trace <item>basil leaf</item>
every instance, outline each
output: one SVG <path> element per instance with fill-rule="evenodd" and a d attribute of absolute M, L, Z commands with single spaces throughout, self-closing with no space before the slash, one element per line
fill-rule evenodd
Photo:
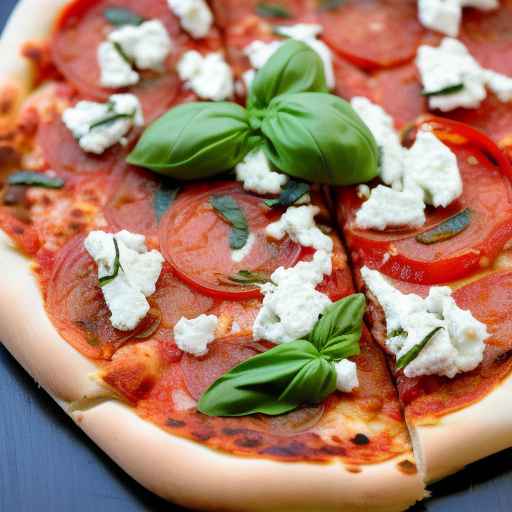
<path fill-rule="evenodd" d="M 133 118 L 134 114 L 117 113 L 99 120 L 90 125 L 89 130 L 90 131 L 98 127 L 106 125 L 109 125 L 121 119 L 128 119 Z"/>
<path fill-rule="evenodd" d="M 415 238 L 418 242 L 426 245 L 430 245 L 435 243 L 453 238 L 468 228 L 471 222 L 471 210 L 467 208 L 444 221 L 438 225 L 428 230 L 417 235 Z"/>
<path fill-rule="evenodd" d="M 18 186 L 30 186 L 54 189 L 59 189 L 63 187 L 65 183 L 64 180 L 58 177 L 51 177 L 45 174 L 31 171 L 20 171 L 8 177 L 7 181 L 9 185 Z"/>
<path fill-rule="evenodd" d="M 284 94 L 303 92 L 328 92 L 324 71 L 324 66 L 319 56 L 310 46 L 303 42 L 289 39 L 279 49 L 258 72 L 251 88 L 247 107 L 259 109 L 267 107 L 274 97 Z"/>
<path fill-rule="evenodd" d="M 229 238 L 230 248 L 235 250 L 243 248 L 247 242 L 249 235 L 249 231 L 247 221 L 244 213 L 236 201 L 229 195 L 224 195 L 211 197 L 209 201 L 212 206 L 232 227 Z"/>
<path fill-rule="evenodd" d="M 117 27 L 120 27 L 126 25 L 130 25 L 137 26 L 143 23 L 145 19 L 134 12 L 126 8 L 118 7 L 112 7 L 104 10 L 104 16 L 109 23 Z"/>
<path fill-rule="evenodd" d="M 306 181 L 334 185 L 348 185 L 370 181 L 378 175 L 378 147 L 370 131 L 347 102 L 331 94 L 305 92 L 278 96 L 271 101 L 260 129 L 265 136 L 264 145 L 265 153 L 274 166 L 287 174 Z"/>
<path fill-rule="evenodd" d="M 175 200 L 180 188 L 178 185 L 169 183 L 162 182 L 159 188 L 155 191 L 153 199 L 153 206 L 156 218 L 158 222 L 161 220 L 162 216 L 166 213 L 170 206 Z"/>
<path fill-rule="evenodd" d="M 240 416 L 258 413 L 277 415 L 289 412 L 306 402 L 319 403 L 336 389 L 336 375 L 333 365 L 319 362 L 321 356 L 315 347 L 307 341 L 300 340 L 289 343 L 279 345 L 240 364 L 221 377 L 203 394 L 198 404 L 198 411 L 211 416 Z"/>
<path fill-rule="evenodd" d="M 113 241 L 115 249 L 115 258 L 113 263 L 113 267 L 112 274 L 99 278 L 99 284 L 101 288 L 112 282 L 118 275 L 120 269 L 121 269 L 119 248 L 117 241 L 114 236 Z"/>
<path fill-rule="evenodd" d="M 346 0 L 320 0 L 320 11 L 326 11 L 333 10 L 345 3 Z"/>
<path fill-rule="evenodd" d="M 133 62 L 123 49 L 120 43 L 114 41 L 113 45 L 115 49 L 117 52 L 125 62 L 131 66 L 133 65 Z"/>
<path fill-rule="evenodd" d="M 254 135 L 249 124 L 249 117 L 247 111 L 237 104 L 224 102 L 195 102 L 178 106 L 165 114 L 146 129 L 136 147 L 126 160 L 131 164 L 141 166 L 183 180 L 188 180 L 205 178 L 220 174 L 236 165 L 259 141 L 259 137 Z"/>
<path fill-rule="evenodd" d="M 305 195 L 310 192 L 310 186 L 303 182 L 298 182 L 293 180 L 289 180 L 283 189 L 279 197 L 279 198 L 264 200 L 264 204 L 270 208 L 277 207 L 286 207 L 290 206 L 294 204 Z"/>
<path fill-rule="evenodd" d="M 464 85 L 465 84 L 461 83 L 460 84 L 452 85 L 436 91 L 426 91 L 424 90 L 421 92 L 422 96 L 431 97 L 431 96 L 448 95 L 453 94 L 459 92 L 464 89 Z"/>
<path fill-rule="evenodd" d="M 312 342 L 322 355 L 326 356 L 331 360 L 339 360 L 358 355 L 360 351 L 359 343 L 361 336 L 363 317 L 365 311 L 366 301 L 364 295 L 359 293 L 344 298 L 329 306 L 316 324 L 308 339 Z"/>
<path fill-rule="evenodd" d="M 277 4 L 263 3 L 259 3 L 256 8 L 256 12 L 259 16 L 263 17 L 286 18 L 291 18 L 292 16 L 290 12 L 283 7 Z"/>
<path fill-rule="evenodd" d="M 264 284 L 269 282 L 269 278 L 260 273 L 254 272 L 247 270 L 240 270 L 239 272 L 233 275 L 227 277 L 223 274 L 216 274 L 218 280 L 220 284 L 231 286 L 245 286 L 259 284 Z"/>
<path fill-rule="evenodd" d="M 437 327 L 428 334 L 425 337 L 422 341 L 413 347 L 405 354 L 398 359 L 396 365 L 396 369 L 403 369 L 415 359 L 425 347 L 428 343 L 443 327 Z"/>

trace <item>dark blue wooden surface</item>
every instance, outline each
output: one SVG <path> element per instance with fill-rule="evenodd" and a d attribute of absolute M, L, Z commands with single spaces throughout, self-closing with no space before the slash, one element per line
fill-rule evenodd
<path fill-rule="evenodd" d="M 30 512 L 41 509 L 50 512 L 88 512 L 93 511 L 110 512 L 164 511 L 186 512 L 156 498 L 127 476 L 112 462 L 73 424 L 53 401 L 30 378 L 0 344 L 0 508 L 0 512 Z M 512 450 L 508 450 L 466 468 L 458 474 L 431 487 L 432 498 L 413 508 L 410 512 L 512 512 Z M 15 0 L 0 0 L 0 28 L 15 3 Z"/>

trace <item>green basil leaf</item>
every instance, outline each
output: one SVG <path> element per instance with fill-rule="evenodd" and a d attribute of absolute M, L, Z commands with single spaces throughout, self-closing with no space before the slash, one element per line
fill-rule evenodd
<path fill-rule="evenodd" d="M 346 2 L 346 0 L 320 0 L 320 11 L 325 11 L 334 10 Z"/>
<path fill-rule="evenodd" d="M 468 228 L 471 222 L 471 210 L 467 208 L 447 219 L 438 225 L 428 230 L 417 235 L 415 238 L 418 242 L 426 245 L 430 245 L 435 243 L 453 238 Z"/>
<path fill-rule="evenodd" d="M 198 411 L 211 416 L 242 416 L 257 413 L 277 415 L 292 411 L 305 402 L 319 403 L 335 390 L 336 382 L 335 370 L 332 365 L 331 378 L 327 376 L 326 364 L 311 364 L 322 358 L 316 348 L 309 341 L 300 340 L 279 345 L 240 364 L 215 381 L 199 400 Z"/>
<path fill-rule="evenodd" d="M 269 277 L 267 277 L 260 273 L 254 272 L 247 270 L 241 270 L 235 274 L 228 276 L 220 273 L 216 274 L 218 281 L 221 284 L 229 286 L 247 286 L 259 284 L 264 284 L 270 281 Z"/>
<path fill-rule="evenodd" d="M 360 350 L 359 343 L 361 336 L 363 317 L 365 311 L 366 301 L 364 295 L 359 293 L 344 298 L 329 306 L 316 324 L 308 338 L 322 354 L 331 360 L 339 360 L 358 355 Z"/>
<path fill-rule="evenodd" d="M 248 103 L 249 108 L 261 109 L 267 107 L 274 97 L 284 94 L 303 92 L 328 92 L 324 71 L 324 66 L 319 56 L 310 46 L 303 42 L 289 39 L 279 49 L 258 72 L 251 88 Z"/>
<path fill-rule="evenodd" d="M 237 104 L 225 102 L 195 102 L 181 105 L 169 111 L 147 128 L 133 151 L 127 159 L 130 164 L 136 165 L 183 180 L 189 180 L 205 178 L 220 174 L 233 167 L 260 141 L 260 137 L 254 135 L 249 124 L 249 117 L 247 111 Z"/>
<path fill-rule="evenodd" d="M 261 125 L 261 130 L 265 137 L 264 150 L 271 163 L 284 173 L 306 181 L 334 185 L 348 185 L 366 182 L 376 177 L 378 173 L 378 147 L 370 131 L 347 102 L 331 94 L 305 92 L 278 96 L 272 100 Z"/>
<path fill-rule="evenodd" d="M 115 258 L 113 264 L 112 274 L 99 278 L 99 284 L 101 288 L 112 282 L 118 275 L 120 269 L 121 269 L 119 248 L 117 241 L 114 236 L 113 241 L 115 249 Z"/>
<path fill-rule="evenodd" d="M 279 198 L 264 200 L 264 204 L 270 208 L 277 207 L 286 207 L 290 206 L 294 204 L 305 195 L 310 192 L 310 186 L 303 182 L 298 182 L 293 180 L 289 180 L 283 189 L 279 197 Z"/>
<path fill-rule="evenodd" d="M 177 184 L 173 183 L 162 182 L 157 190 L 155 191 L 153 199 L 153 206 L 155 214 L 157 221 L 160 221 L 162 217 L 167 211 L 176 198 L 180 188 Z"/>
<path fill-rule="evenodd" d="M 137 26 L 143 23 L 145 19 L 134 12 L 126 8 L 118 7 L 112 7 L 104 10 L 104 16 L 109 23 L 114 26 L 119 27 L 126 25 L 130 25 Z"/>
<path fill-rule="evenodd" d="M 31 171 L 20 171 L 8 177 L 7 181 L 9 185 L 18 186 L 30 186 L 54 189 L 59 189 L 63 187 L 65 183 L 64 180 L 58 177 L 51 177 L 45 174 Z"/>
<path fill-rule="evenodd" d="M 89 130 L 90 131 L 98 127 L 102 126 L 109 125 L 121 119 L 128 119 L 133 118 L 134 114 L 131 114 L 117 113 L 99 120 L 90 125 Z"/>
<path fill-rule="evenodd" d="M 427 91 L 423 90 L 421 93 L 422 95 L 427 97 L 454 94 L 464 89 L 465 85 L 462 83 L 458 84 L 457 84 L 450 86 L 444 88 L 436 91 Z"/>
<path fill-rule="evenodd" d="M 263 17 L 286 18 L 291 18 L 292 16 L 290 12 L 286 9 L 278 4 L 264 3 L 263 2 L 258 4 L 256 8 L 256 12 L 259 16 Z"/>
<path fill-rule="evenodd" d="M 125 52 L 123 48 L 120 43 L 114 41 L 113 45 L 115 49 L 117 52 L 125 62 L 131 66 L 133 65 L 133 61 L 131 59 Z"/>
<path fill-rule="evenodd" d="M 437 327 L 428 334 L 425 337 L 422 341 L 413 347 L 405 354 L 398 359 L 396 365 L 396 369 L 403 369 L 409 364 L 418 356 L 428 343 L 443 327 Z"/>
<path fill-rule="evenodd" d="M 223 195 L 221 196 L 212 196 L 209 201 L 212 206 L 232 227 L 229 239 L 231 249 L 240 249 L 244 247 L 247 242 L 249 235 L 249 230 L 245 214 L 233 197 L 229 195 Z"/>

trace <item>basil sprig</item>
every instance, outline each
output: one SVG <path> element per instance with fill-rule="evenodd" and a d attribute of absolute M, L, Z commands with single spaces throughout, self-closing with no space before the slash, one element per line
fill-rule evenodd
<path fill-rule="evenodd" d="M 430 97 L 435 96 L 447 95 L 454 94 L 461 91 L 465 88 L 465 85 L 462 83 L 453 85 L 434 91 L 428 91 L 424 90 L 421 92 L 422 96 Z"/>
<path fill-rule="evenodd" d="M 279 345 L 240 364 L 214 382 L 199 400 L 198 411 L 211 416 L 242 416 L 257 413 L 277 415 L 289 412 L 306 403 L 315 404 L 321 402 L 336 390 L 336 371 L 333 363 L 359 354 L 362 320 L 365 308 L 365 300 L 363 294 L 356 294 L 345 298 L 331 305 L 317 323 L 310 335 L 305 339 Z"/>
<path fill-rule="evenodd" d="M 20 171 L 8 177 L 7 183 L 13 186 L 29 186 L 54 189 L 59 189 L 63 187 L 65 183 L 64 180 L 58 177 L 51 177 L 45 174 L 31 171 Z"/>
<path fill-rule="evenodd" d="M 279 207 L 287 207 L 293 205 L 310 191 L 310 187 L 307 183 L 294 181 L 295 180 L 289 180 L 283 188 L 280 197 L 264 200 L 265 205 L 270 208 Z"/>
<path fill-rule="evenodd" d="M 179 106 L 171 110 L 147 128 L 133 152 L 128 156 L 128 162 L 182 180 L 200 179 L 220 174 L 234 167 L 253 149 L 260 145 L 278 170 L 305 181 L 336 185 L 347 185 L 372 180 L 378 173 L 378 154 L 377 145 L 370 131 L 347 102 L 337 97 L 327 94 L 322 63 L 319 57 L 303 43 L 291 40 L 283 44 L 277 52 L 257 74 L 255 86 L 251 93 L 247 110 L 233 102 L 196 102 Z"/>
<path fill-rule="evenodd" d="M 115 252 L 115 256 L 112 268 L 112 273 L 103 277 L 99 278 L 99 284 L 101 288 L 112 282 L 118 276 L 119 272 L 122 268 L 120 262 L 120 255 L 118 243 L 114 236 L 113 241 Z"/>
<path fill-rule="evenodd" d="M 403 369 L 415 359 L 418 357 L 418 356 L 428 343 L 443 327 L 437 327 L 430 332 L 425 336 L 421 342 L 414 346 L 405 354 L 398 359 L 396 365 L 397 369 Z"/>
<path fill-rule="evenodd" d="M 105 9 L 103 14 L 107 21 L 112 25 L 118 27 L 129 25 L 137 26 L 143 23 L 145 20 L 144 18 L 132 11 L 126 8 L 120 7 L 112 7 Z"/>
<path fill-rule="evenodd" d="M 229 223 L 232 227 L 229 237 L 230 249 L 237 250 L 243 248 L 247 242 L 249 235 L 249 230 L 245 214 L 233 197 L 229 195 L 219 195 L 215 196 L 212 196 L 209 201 L 212 206 L 222 217 L 225 221 Z"/>

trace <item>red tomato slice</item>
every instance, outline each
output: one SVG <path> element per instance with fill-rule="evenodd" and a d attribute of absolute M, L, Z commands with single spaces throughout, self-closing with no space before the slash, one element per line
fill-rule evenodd
<path fill-rule="evenodd" d="M 392 67 L 413 59 L 425 33 L 418 20 L 415 0 L 348 0 L 333 10 L 327 10 L 320 13 L 319 18 L 324 28 L 324 38 L 337 52 L 351 61 L 357 66 L 366 69 L 372 69 Z"/>
<path fill-rule="evenodd" d="M 101 289 L 98 284 L 97 267 L 83 246 L 84 236 L 75 238 L 60 250 L 55 259 L 51 275 L 48 280 L 47 301 L 48 314 L 61 335 L 75 348 L 88 357 L 95 359 L 109 359 L 125 342 L 155 330 L 161 331 L 171 329 L 181 316 L 196 316 L 209 310 L 214 304 L 213 300 L 195 293 L 189 289 L 174 277 L 169 267 L 165 266 L 157 286 L 157 292 L 148 300 L 154 309 L 137 327 L 134 331 L 126 332 L 114 329 L 110 321 L 110 312 L 104 300 Z M 152 329 L 154 322 L 160 322 L 158 329 Z"/>
<path fill-rule="evenodd" d="M 451 147 L 457 156 L 464 185 L 463 196 L 446 208 L 428 209 L 426 225 L 418 229 L 400 229 L 381 232 L 357 229 L 354 225 L 355 214 L 362 204 L 354 188 L 341 190 L 338 195 L 345 232 L 357 266 L 367 265 L 399 280 L 422 284 L 435 284 L 451 281 L 471 275 L 483 267 L 490 265 L 512 235 L 512 193 L 510 181 L 512 174 L 511 165 L 494 143 L 484 135 L 470 127 L 453 121 L 430 117 L 423 122 L 429 122 L 438 136 Z M 472 209 L 471 224 L 466 230 L 451 239 L 430 245 L 424 245 L 415 240 L 416 235 L 436 225 L 464 208 Z M 452 144 L 457 139 L 458 145 Z"/>
<path fill-rule="evenodd" d="M 372 99 L 373 97 L 373 92 L 367 74 L 355 66 L 350 62 L 337 55 L 333 54 L 333 65 L 336 83 L 335 89 L 335 93 L 342 98 L 349 100 L 355 96 L 363 96 Z"/>
<path fill-rule="evenodd" d="M 177 199 L 161 220 L 160 227 L 160 244 L 163 255 L 172 266 L 180 279 L 201 292 L 214 297 L 230 299 L 244 299 L 261 296 L 257 286 L 233 286 L 225 283 L 228 278 L 242 270 L 257 272 L 267 277 L 279 266 L 292 267 L 298 259 L 302 248 L 287 238 L 282 241 L 270 240 L 265 233 L 265 229 L 268 224 L 278 219 L 280 213 L 269 210 L 258 197 L 245 193 L 237 182 L 216 182 L 191 185 L 181 192 Z M 251 232 L 257 238 L 247 257 L 237 264 L 232 259 L 228 239 L 231 228 L 215 211 L 209 203 L 210 198 L 216 195 L 230 195 L 235 199 L 245 215 Z"/>
<path fill-rule="evenodd" d="M 113 7 L 123 7 L 131 10 L 147 19 L 158 19 L 165 25 L 173 43 L 174 50 L 167 60 L 165 73 L 143 72 L 141 83 L 123 90 L 137 95 L 142 104 L 146 122 L 150 122 L 180 101 L 180 97 L 187 96 L 175 71 L 176 63 L 183 51 L 200 45 L 208 50 L 220 48 L 220 37 L 216 31 L 212 31 L 212 36 L 199 43 L 193 42 L 189 36 L 181 30 L 178 19 L 174 16 L 165 0 L 147 0 L 143 2 L 139 0 L 76 0 L 64 9 L 57 23 L 52 42 L 52 57 L 59 71 L 86 97 L 104 101 L 112 94 L 119 92 L 119 89 L 107 89 L 100 86 L 100 70 L 97 60 L 97 48 L 112 28 L 103 15 L 105 9 Z"/>

